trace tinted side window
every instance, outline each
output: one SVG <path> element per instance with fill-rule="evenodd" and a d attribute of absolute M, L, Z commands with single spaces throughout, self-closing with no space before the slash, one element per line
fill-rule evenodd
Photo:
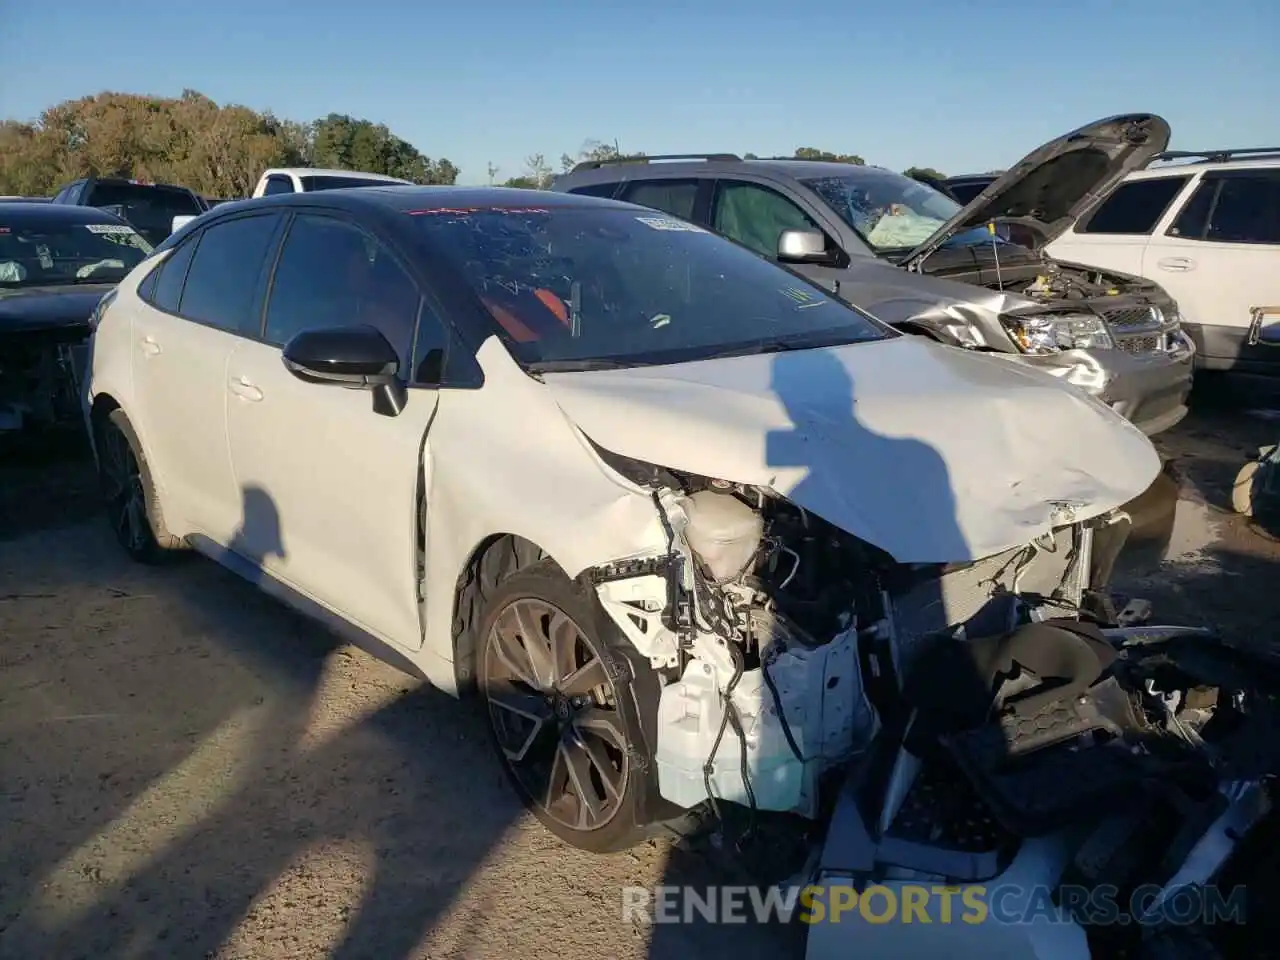
<path fill-rule="evenodd" d="M 1189 179 L 1184 176 L 1138 180 L 1123 183 L 1088 219 L 1078 232 L 1093 234 L 1120 234 L 1137 235 L 1150 234 L 1171 203 Z"/>
<path fill-rule="evenodd" d="M 1216 201 L 1210 214 L 1205 239 L 1210 241 L 1251 244 L 1280 244 L 1280 176 L 1260 174 L 1252 176 L 1235 175 L 1222 178 Z"/>
<path fill-rule="evenodd" d="M 651 207 L 687 220 L 692 220 L 698 188 L 698 180 L 651 180 L 631 182 L 624 190 L 619 199 L 647 207 Z"/>
<path fill-rule="evenodd" d="M 1178 214 L 1168 231 L 1168 235 L 1190 239 L 1202 239 L 1218 188 L 1218 182 L 1203 178 L 1197 188 Z"/>
<path fill-rule="evenodd" d="M 267 215 L 237 218 L 212 225 L 203 231 L 189 270 L 181 298 L 179 312 L 185 317 L 238 333 L 257 333 L 258 317 L 255 310 L 258 284 L 280 219 L 273 213 Z"/>
<path fill-rule="evenodd" d="M 194 253 L 200 238 L 195 237 L 175 250 L 161 265 L 152 295 L 147 298 L 157 308 L 170 313 L 177 313 L 184 283 Z"/>
<path fill-rule="evenodd" d="M 950 182 L 944 181 L 943 185 L 950 194 L 962 205 L 966 205 L 979 195 L 991 182 L 969 181 Z"/>
<path fill-rule="evenodd" d="M 582 195 L 612 199 L 619 185 L 616 181 L 608 183 L 599 183 L 572 188 L 566 192 L 571 194 Z"/>
<path fill-rule="evenodd" d="M 273 175 L 268 178 L 264 193 L 265 196 L 269 196 L 288 193 L 295 193 L 294 188 L 290 178 L 278 175 Z"/>
<path fill-rule="evenodd" d="M 308 214 L 296 217 L 288 231 L 272 283 L 267 310 L 265 340 L 280 346 L 306 328 L 369 324 L 379 329 L 404 359 L 408 355 L 420 300 L 417 286 L 384 246 L 352 224 L 335 218 Z"/>
<path fill-rule="evenodd" d="M 786 230 L 802 230 L 823 232 L 819 226 L 793 202 L 772 189 L 752 183 L 739 181 L 722 181 L 717 192 L 713 222 L 714 229 L 765 256 L 776 257 L 779 235 Z"/>

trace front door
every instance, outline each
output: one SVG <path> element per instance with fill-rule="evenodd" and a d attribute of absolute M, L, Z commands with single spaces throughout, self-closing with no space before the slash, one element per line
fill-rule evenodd
<path fill-rule="evenodd" d="M 1196 191 L 1163 231 L 1155 234 L 1144 254 L 1143 274 L 1162 285 L 1177 301 L 1185 320 L 1201 328 L 1203 356 L 1207 366 L 1231 366 L 1239 359 L 1276 363 L 1278 350 L 1273 347 L 1245 348 L 1243 341 L 1255 308 L 1280 306 L 1280 169 L 1230 169 L 1205 173 Z"/>
<path fill-rule="evenodd" d="M 350 221 L 319 213 L 297 214 L 288 228 L 268 297 L 261 340 L 240 342 L 230 357 L 225 401 L 231 457 L 242 500 L 242 518 L 231 549 L 295 589 L 381 639 L 409 648 L 421 647 L 418 586 L 420 452 L 438 400 L 435 389 L 410 389 L 407 404 L 397 417 L 375 414 L 371 392 L 301 381 L 284 368 L 280 348 L 302 329 L 366 323 L 378 327 L 400 352 L 406 369 L 422 299 L 417 285 L 385 245 Z"/>

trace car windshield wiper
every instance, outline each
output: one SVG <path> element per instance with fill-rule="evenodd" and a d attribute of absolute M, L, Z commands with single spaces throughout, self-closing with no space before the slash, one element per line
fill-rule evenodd
<path fill-rule="evenodd" d="M 623 369 L 645 365 L 644 361 L 630 359 L 626 360 L 610 358 L 586 358 L 582 359 L 559 359 L 529 362 L 527 367 L 530 372 L 535 374 L 550 373 L 577 372 Z"/>

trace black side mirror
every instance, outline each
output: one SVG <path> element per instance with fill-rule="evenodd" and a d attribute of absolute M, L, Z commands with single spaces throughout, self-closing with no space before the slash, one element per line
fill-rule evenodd
<path fill-rule="evenodd" d="M 284 365 L 295 377 L 310 383 L 343 385 L 349 388 L 374 390 L 374 410 L 382 415 L 395 416 L 403 409 L 407 396 L 405 385 L 399 376 L 400 361 L 396 351 L 379 330 L 366 324 L 352 326 L 308 329 L 301 331 L 285 344 L 281 355 Z"/>

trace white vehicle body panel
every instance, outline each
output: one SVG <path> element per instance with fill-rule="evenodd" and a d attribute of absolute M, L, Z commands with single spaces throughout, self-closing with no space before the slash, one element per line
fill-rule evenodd
<path fill-rule="evenodd" d="M 1273 159 L 1162 165 L 1130 173 L 1125 183 L 1182 176 L 1188 178 L 1149 233 L 1128 235 L 1081 232 L 1076 224 L 1046 247 L 1048 254 L 1058 260 L 1128 272 L 1160 284 L 1176 301 L 1185 323 L 1200 332 L 1207 367 L 1231 366 L 1258 308 L 1280 308 L 1280 245 L 1264 243 L 1241 243 L 1178 236 L 1170 231 L 1208 176 L 1227 170 L 1242 174 L 1254 171 L 1275 176 L 1280 165 Z"/>
<path fill-rule="evenodd" d="M 892 555 L 900 563 L 978 560 L 1046 534 L 1055 526 L 1100 515 L 1124 503 L 1148 487 L 1159 471 L 1158 455 L 1143 433 L 1093 398 L 1037 370 L 911 337 L 789 354 L 770 354 L 670 366 L 546 376 L 551 391 L 573 421 L 601 446 L 627 456 L 712 477 L 766 487 Z M 1068 519 L 1055 505 L 1068 505 L 1075 513 Z"/>
<path fill-rule="evenodd" d="M 287 177 L 293 184 L 294 192 L 305 192 L 302 179 L 309 176 L 330 176 L 366 180 L 371 182 L 407 184 L 411 181 L 380 174 L 358 171 L 335 169 L 305 168 L 270 168 L 262 174 L 251 196 L 255 198 L 264 196 L 269 178 L 274 175 Z"/>

